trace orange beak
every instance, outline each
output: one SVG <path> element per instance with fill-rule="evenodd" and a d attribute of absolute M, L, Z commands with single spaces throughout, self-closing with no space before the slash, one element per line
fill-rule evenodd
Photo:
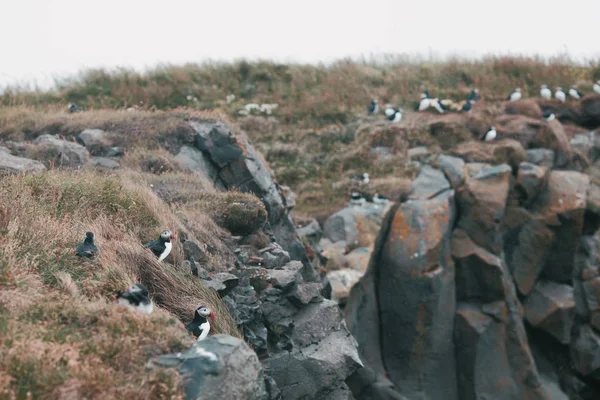
<path fill-rule="evenodd" d="M 175 239 L 176 237 L 174 233 L 171 234 L 171 239 Z"/>
<path fill-rule="evenodd" d="M 215 319 L 215 315 L 214 312 L 211 311 L 210 317 L 213 321 Z"/>

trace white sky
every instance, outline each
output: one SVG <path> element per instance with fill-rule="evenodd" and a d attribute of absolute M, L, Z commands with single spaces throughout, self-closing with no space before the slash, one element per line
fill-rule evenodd
<path fill-rule="evenodd" d="M 40 85 L 49 82 L 53 76 L 72 73 L 88 67 L 128 66 L 142 69 L 160 62 L 169 63 L 200 62 L 207 59 L 228 60 L 244 57 L 306 62 L 326 61 L 347 56 L 369 55 L 374 53 L 451 54 L 473 56 L 491 53 L 498 54 L 513 53 L 551 55 L 567 51 L 574 58 L 600 58 L 600 43 L 597 35 L 600 0 L 571 0 L 567 3 L 556 0 L 313 0 L 80 0 L 0 0 L 0 87 L 10 83 L 36 80 Z"/>

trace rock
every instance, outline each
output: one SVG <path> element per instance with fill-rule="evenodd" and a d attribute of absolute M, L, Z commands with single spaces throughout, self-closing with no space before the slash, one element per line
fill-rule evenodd
<path fill-rule="evenodd" d="M 352 269 L 341 269 L 339 270 L 331 271 L 326 274 L 332 290 L 331 299 L 339 303 L 344 304 L 352 288 L 359 280 L 363 276 L 363 272 Z"/>
<path fill-rule="evenodd" d="M 366 365 L 378 373 L 386 376 L 406 398 L 459 399 L 456 390 L 456 366 L 453 340 L 455 296 L 454 270 L 449 250 L 449 238 L 455 217 L 454 190 L 446 190 L 435 197 L 425 200 L 411 200 L 399 204 L 388 212 L 376 241 L 373 254 L 367 272 L 352 289 L 346 307 L 346 318 L 351 331 L 358 342 L 361 358 Z"/>
<path fill-rule="evenodd" d="M 444 174 L 446 178 L 451 184 L 452 188 L 456 189 L 460 187 L 464 184 L 465 178 L 465 173 L 464 169 L 465 165 L 464 161 L 460 158 L 442 154 L 440 154 L 433 160 L 432 165 L 437 168 L 441 170 Z"/>
<path fill-rule="evenodd" d="M 150 367 L 176 367 L 184 378 L 184 386 L 186 398 L 198 400 L 209 399 L 235 400 L 242 399 L 263 399 L 266 395 L 262 367 L 255 353 L 243 340 L 225 335 L 214 335 L 194 344 L 187 352 L 160 356 L 150 361 Z"/>
<path fill-rule="evenodd" d="M 287 296 L 290 301 L 299 308 L 312 302 L 318 302 L 323 300 L 321 294 L 320 294 L 323 287 L 322 283 L 316 282 L 307 282 L 296 285 L 292 290 Z"/>
<path fill-rule="evenodd" d="M 302 276 L 301 278 L 300 272 L 302 268 L 302 264 L 294 261 L 292 261 L 285 266 L 281 269 L 274 269 L 269 271 L 270 280 L 274 287 L 279 289 L 284 290 L 290 289 L 293 285 L 302 281 Z"/>
<path fill-rule="evenodd" d="M 182 248 L 184 255 L 184 259 L 194 261 L 200 264 L 206 264 L 209 260 L 209 258 L 205 251 L 203 250 L 194 242 L 187 240 L 182 244 Z"/>
<path fill-rule="evenodd" d="M 198 173 L 211 182 L 215 183 L 218 176 L 218 172 L 214 165 L 210 161 L 202 152 L 194 148 L 187 146 L 182 146 L 179 152 L 173 159 L 180 164 L 183 169 L 192 172 Z"/>
<path fill-rule="evenodd" d="M 202 279 L 203 284 L 208 287 L 218 292 L 221 297 L 226 296 L 238 283 L 238 277 L 230 273 L 222 272 L 214 275 L 211 280 L 206 280 Z"/>
<path fill-rule="evenodd" d="M 124 152 L 123 152 L 122 148 L 115 146 L 113 147 L 111 147 L 106 151 L 105 156 L 108 157 L 119 157 L 123 156 Z"/>
<path fill-rule="evenodd" d="M 337 212 L 329 217 L 324 224 L 324 235 L 333 242 L 344 241 L 350 246 L 370 245 L 374 240 L 381 225 L 381 222 L 385 208 L 373 203 L 367 203 L 363 206 L 353 206 L 347 207 Z"/>
<path fill-rule="evenodd" d="M 368 367 L 363 367 L 354 372 L 346 381 L 356 399 L 365 400 L 409 400 L 398 393 L 394 388 L 392 383 L 384 377 L 376 373 Z"/>
<path fill-rule="evenodd" d="M 6 147 L 2 146 L 0 146 L 0 153 L 9 154 L 10 156 L 11 152 L 10 149 Z"/>
<path fill-rule="evenodd" d="M 263 259 L 264 266 L 268 269 L 278 268 L 283 266 L 290 261 L 289 253 L 284 250 L 276 243 L 272 243 L 268 247 L 263 249 L 259 250 L 259 254 Z"/>
<path fill-rule="evenodd" d="M 555 167 L 562 167 L 567 165 L 573 156 L 568 137 L 562 125 L 559 121 L 554 120 L 546 122 L 528 145 L 529 148 L 533 147 L 550 149 L 554 151 L 555 155 Z"/>
<path fill-rule="evenodd" d="M 566 102 L 564 103 L 558 100 L 554 99 L 538 99 L 538 104 L 541 108 L 543 112 L 551 112 L 555 114 L 556 119 L 563 123 L 572 123 L 577 125 L 581 125 L 581 114 L 578 103 L 574 107 L 572 102 Z"/>
<path fill-rule="evenodd" d="M 542 116 L 542 111 L 540 107 L 534 100 L 528 99 L 524 99 L 512 102 L 507 102 L 505 106 L 505 113 L 515 115 L 523 115 L 528 117 L 540 119 Z"/>
<path fill-rule="evenodd" d="M 460 142 L 468 140 L 472 138 L 472 134 L 465 122 L 465 117 L 461 115 L 455 115 L 447 114 L 435 119 L 430 122 L 428 127 L 430 136 L 435 139 L 435 140 L 443 150 L 448 150 Z"/>
<path fill-rule="evenodd" d="M 291 189 L 289 186 L 280 186 L 280 190 L 282 194 L 285 201 L 287 210 L 290 211 L 296 206 L 296 195 Z"/>
<path fill-rule="evenodd" d="M 360 247 L 353 250 L 346 255 L 345 256 L 346 261 L 349 268 L 354 269 L 364 274 L 367 268 L 371 254 L 371 249 L 367 247 Z"/>
<path fill-rule="evenodd" d="M 392 148 L 383 146 L 378 146 L 374 147 L 369 150 L 369 155 L 376 159 L 379 162 L 383 162 L 392 159 L 394 155 L 394 152 Z"/>
<path fill-rule="evenodd" d="M 8 153 L 4 152 L 0 152 L 0 176 L 4 175 L 22 173 L 31 173 L 46 170 L 46 167 L 41 163 L 37 161 L 25 158 L 14 156 Z"/>
<path fill-rule="evenodd" d="M 422 146 L 418 147 L 412 148 L 407 151 L 407 159 L 411 161 L 416 161 L 423 162 L 427 156 L 431 154 L 430 150 L 425 146 Z"/>
<path fill-rule="evenodd" d="M 109 158 L 103 157 L 90 157 L 88 161 L 87 160 L 87 165 L 101 169 L 105 169 L 109 170 L 116 169 L 120 166 L 119 162 L 116 161 Z"/>
<path fill-rule="evenodd" d="M 526 151 L 527 155 L 527 161 L 531 163 L 539 166 L 551 168 L 554 166 L 554 162 L 555 156 L 554 151 L 551 150 L 538 148 L 539 149 L 530 149 Z"/>
<path fill-rule="evenodd" d="M 506 164 L 484 169 L 476 175 L 466 181 L 465 189 L 459 192 L 458 199 L 461 211 L 461 215 L 457 225 L 464 230 L 476 243 L 494 254 L 499 254 L 502 250 L 502 237 L 501 233 L 508 193 L 511 173 L 511 168 Z"/>
<path fill-rule="evenodd" d="M 424 165 L 416 179 L 412 182 L 411 191 L 409 195 L 409 199 L 418 199 L 423 200 L 432 198 L 444 191 L 450 189 L 450 184 L 446 179 L 443 172 L 437 169 L 435 169 L 427 165 Z"/>
<path fill-rule="evenodd" d="M 44 134 L 35 139 L 34 143 L 45 149 L 46 155 L 54 161 L 55 165 L 73 168 L 78 168 L 85 164 L 89 158 L 89 154 L 86 148 L 79 144 L 60 139 L 52 135 Z"/>
<path fill-rule="evenodd" d="M 529 205 L 533 203 L 544 186 L 546 175 L 549 169 L 545 167 L 540 167 L 527 162 L 524 162 L 520 164 L 517 176 L 517 184 L 522 195 L 521 200 L 525 205 Z"/>
<path fill-rule="evenodd" d="M 596 277 L 591 279 L 583 281 L 582 285 L 583 291 L 585 298 L 585 306 L 589 313 L 589 319 L 591 326 L 600 332 L 600 277 Z"/>
<path fill-rule="evenodd" d="M 584 126 L 593 129 L 600 127 L 600 95 L 595 94 L 584 96 L 580 103 L 581 111 L 581 119 L 578 125 Z"/>
<path fill-rule="evenodd" d="M 309 223 L 301 227 L 296 229 L 298 236 L 307 240 L 311 246 L 315 247 L 314 246 L 319 243 L 319 242 L 323 236 L 323 232 L 320 225 L 316 219 L 312 219 Z"/>
<path fill-rule="evenodd" d="M 101 155 L 105 153 L 106 149 L 110 147 L 110 142 L 108 139 L 106 132 L 100 129 L 84 129 L 77 137 L 77 142 L 83 146 L 87 148 L 92 155 Z"/>
<path fill-rule="evenodd" d="M 509 164 L 515 171 L 520 163 L 527 160 L 527 154 L 521 144 L 515 140 L 507 139 L 491 142 L 471 141 L 461 143 L 452 149 L 451 153 L 467 162 L 477 162 L 488 163 L 493 165 L 504 164 Z"/>
<path fill-rule="evenodd" d="M 600 336 L 588 325 L 581 325 L 576 328 L 573 340 L 570 345 L 570 351 L 571 357 L 575 370 L 585 377 L 593 378 L 597 380 L 600 379 Z"/>
<path fill-rule="evenodd" d="M 255 289 L 246 282 L 244 282 L 233 289 L 223 300 L 236 324 L 242 328 L 246 340 L 261 358 L 268 356 L 267 341 L 268 336 L 263 313 L 261 307 L 261 302 Z"/>
<path fill-rule="evenodd" d="M 569 344 L 571 340 L 571 330 L 573 326 L 575 313 L 575 304 L 572 286 L 550 282 L 541 281 L 536 284 L 535 288 L 527 298 L 524 304 L 526 318 L 529 323 L 548 332 L 560 342 L 564 344 Z"/>

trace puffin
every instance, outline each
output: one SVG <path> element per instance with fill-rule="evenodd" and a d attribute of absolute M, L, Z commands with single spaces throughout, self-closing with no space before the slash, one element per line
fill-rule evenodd
<path fill-rule="evenodd" d="M 75 251 L 77 256 L 82 257 L 89 258 L 93 258 L 97 255 L 99 251 L 97 247 L 94 242 L 94 236 L 93 232 L 86 232 L 84 241 L 77 246 Z"/>
<path fill-rule="evenodd" d="M 556 99 L 564 103 L 566 100 L 566 95 L 563 90 L 562 87 L 558 87 L 556 88 L 555 97 Z"/>
<path fill-rule="evenodd" d="M 497 133 L 494 127 L 495 126 L 491 126 L 489 130 L 481 137 L 481 141 L 491 141 L 495 139 L 497 135 Z"/>
<path fill-rule="evenodd" d="M 396 108 L 397 109 L 393 109 L 393 114 L 387 116 L 387 119 L 392 122 L 400 122 L 402 118 L 402 109 Z"/>
<path fill-rule="evenodd" d="M 521 93 L 521 89 L 519 88 L 515 88 L 513 92 L 511 92 L 507 98 L 507 100 L 511 101 L 515 101 L 520 100 L 522 95 Z"/>
<path fill-rule="evenodd" d="M 552 93 L 551 91 L 546 84 L 542 84 L 540 90 L 540 97 L 547 99 L 549 99 L 552 97 Z"/>
<path fill-rule="evenodd" d="M 214 313 L 211 309 L 206 306 L 199 306 L 195 312 L 193 321 L 189 323 L 186 327 L 192 334 L 198 338 L 197 340 L 200 341 L 204 340 L 207 337 L 210 330 L 210 323 L 208 319 L 209 318 L 214 321 L 215 317 Z"/>
<path fill-rule="evenodd" d="M 375 99 L 372 99 L 370 105 L 369 103 L 368 110 L 369 114 L 377 114 L 379 109 L 377 102 Z"/>
<path fill-rule="evenodd" d="M 421 98 L 418 107 L 417 106 L 417 111 L 424 111 L 430 107 L 430 104 L 431 100 L 429 97 L 429 93 L 426 89 L 422 94 L 421 92 Z"/>
<path fill-rule="evenodd" d="M 384 111 L 385 116 L 389 118 L 389 117 L 394 115 L 395 113 L 395 108 L 390 104 L 386 104 Z"/>
<path fill-rule="evenodd" d="M 471 112 L 472 108 L 472 100 L 468 100 L 462 105 L 461 112 L 467 112 L 467 113 Z"/>
<path fill-rule="evenodd" d="M 72 103 L 69 103 L 67 107 L 67 111 L 71 113 L 75 112 L 79 112 L 83 110 L 82 109 L 76 105 Z"/>
<path fill-rule="evenodd" d="M 444 107 L 440 104 L 440 100 L 437 98 L 435 98 L 430 100 L 430 106 L 435 108 L 439 113 L 444 113 Z"/>
<path fill-rule="evenodd" d="M 476 102 L 478 99 L 478 89 L 474 88 L 473 88 L 471 92 L 467 97 L 467 101 L 469 101 L 472 103 L 476 103 Z"/>
<path fill-rule="evenodd" d="M 172 246 L 171 240 L 175 239 L 175 235 L 171 231 L 167 229 L 160 234 L 158 239 L 152 241 L 146 244 L 145 247 L 150 248 L 154 254 L 158 257 L 159 262 L 164 260 L 169 254 L 171 252 Z"/>
<path fill-rule="evenodd" d="M 351 176 L 351 179 L 359 182 L 364 184 L 368 184 L 370 181 L 369 174 L 367 173 L 361 173 L 363 174 Z"/>
<path fill-rule="evenodd" d="M 373 197 L 373 202 L 377 204 L 384 204 L 388 202 L 389 202 L 390 199 L 389 198 L 378 193 L 375 193 Z"/>
<path fill-rule="evenodd" d="M 593 87 L 593 91 L 596 93 L 600 94 L 600 80 L 599 80 L 595 83 L 594 83 Z"/>
<path fill-rule="evenodd" d="M 556 118 L 554 113 L 550 111 L 548 111 L 543 114 L 543 118 L 547 121 L 551 121 L 556 119 L 554 118 Z"/>
<path fill-rule="evenodd" d="M 126 289 L 126 291 L 121 291 L 117 292 L 116 296 L 118 304 L 143 313 L 148 315 L 152 313 L 154 306 L 152 300 L 148 296 L 148 290 L 146 286 L 141 283 L 136 283 Z"/>
<path fill-rule="evenodd" d="M 583 95 L 576 87 L 576 85 L 572 85 L 569 90 L 568 93 L 570 96 L 578 100 L 582 98 L 583 96 Z"/>
<path fill-rule="evenodd" d="M 353 205 L 363 205 L 366 201 L 366 200 L 362 195 L 360 192 L 354 191 L 351 193 L 350 203 Z"/>

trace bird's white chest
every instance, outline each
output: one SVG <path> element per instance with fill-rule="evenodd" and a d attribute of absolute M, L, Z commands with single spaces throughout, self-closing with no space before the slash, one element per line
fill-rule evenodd
<path fill-rule="evenodd" d="M 569 90 L 569 95 L 574 98 L 579 99 L 580 97 L 576 90 L 572 89 Z"/>
<path fill-rule="evenodd" d="M 201 341 L 205 339 L 207 337 L 210 330 L 210 324 L 207 320 L 206 322 L 200 325 L 199 328 L 201 332 L 197 340 L 197 341 Z"/>
<path fill-rule="evenodd" d="M 393 115 L 395 111 L 394 110 L 393 108 L 386 108 L 384 112 L 387 117 L 389 117 Z"/>
<path fill-rule="evenodd" d="M 566 98 L 566 97 L 565 93 L 561 91 L 557 91 L 555 94 L 555 98 L 559 100 L 564 102 Z"/>
<path fill-rule="evenodd" d="M 497 135 L 496 131 L 495 130 L 491 130 L 487 132 L 485 137 L 485 141 L 490 141 L 495 139 Z"/>
<path fill-rule="evenodd" d="M 540 93 L 542 98 L 551 98 L 552 96 L 552 94 L 550 90 L 548 89 L 542 89 Z"/>
<path fill-rule="evenodd" d="M 600 93 L 600 84 L 594 84 L 593 87 L 593 91 L 597 93 Z"/>
<path fill-rule="evenodd" d="M 510 97 L 511 102 L 512 101 L 516 101 L 521 99 L 521 93 L 519 92 L 513 92 Z"/>
<path fill-rule="evenodd" d="M 158 261 L 162 261 L 163 260 L 170 254 L 172 247 L 172 243 L 170 242 L 166 242 L 165 245 L 165 249 L 163 253 L 160 256 L 158 260 Z"/>
<path fill-rule="evenodd" d="M 121 298 L 118 299 L 117 304 L 124 306 L 125 306 L 131 309 L 135 309 L 134 305 L 130 303 L 127 299 L 121 297 Z"/>
<path fill-rule="evenodd" d="M 378 113 L 379 109 L 378 105 L 376 103 L 373 108 L 373 112 L 372 110 L 373 114 L 374 114 Z"/>
<path fill-rule="evenodd" d="M 402 118 L 402 114 L 400 112 L 396 112 L 392 121 L 395 122 L 400 122 Z"/>
<path fill-rule="evenodd" d="M 137 311 L 150 315 L 153 311 L 153 302 L 151 301 L 147 304 L 140 303 L 136 308 Z"/>
<path fill-rule="evenodd" d="M 426 98 L 425 98 L 421 100 L 419 104 L 419 111 L 423 111 L 430 107 L 430 99 Z"/>

